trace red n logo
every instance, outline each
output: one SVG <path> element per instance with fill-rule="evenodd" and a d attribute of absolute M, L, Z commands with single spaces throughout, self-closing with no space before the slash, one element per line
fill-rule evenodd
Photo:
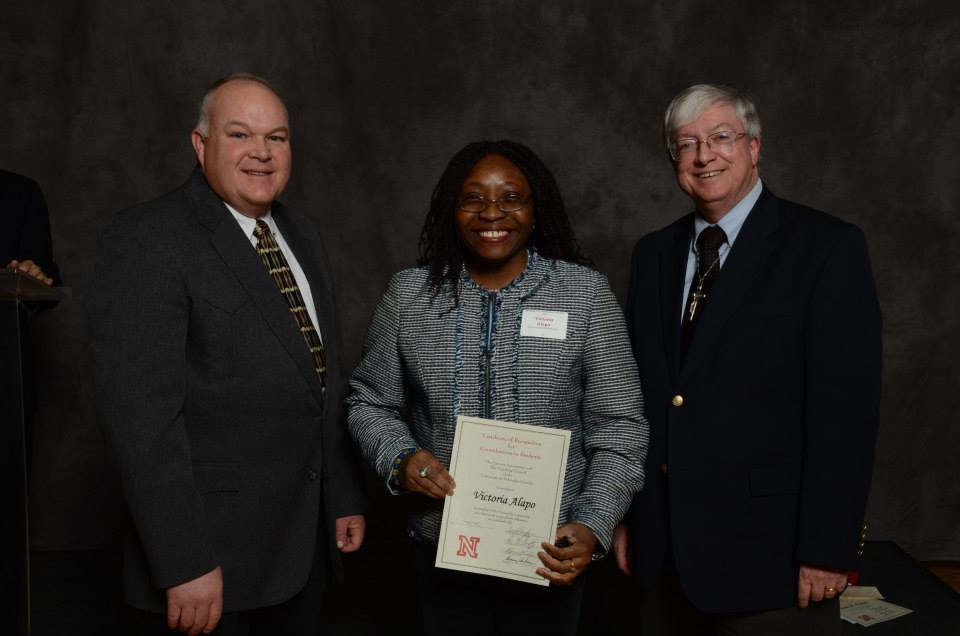
<path fill-rule="evenodd" d="M 458 535 L 459 539 L 459 547 L 456 554 L 461 557 L 465 556 L 469 556 L 474 559 L 478 557 L 477 548 L 480 538 L 478 537 L 468 537 L 464 535 Z"/>

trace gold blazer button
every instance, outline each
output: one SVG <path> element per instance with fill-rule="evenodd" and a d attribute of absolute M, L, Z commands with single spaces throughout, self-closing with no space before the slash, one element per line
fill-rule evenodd
<path fill-rule="evenodd" d="M 677 407 L 681 407 L 684 403 L 684 399 L 682 395 L 678 394 L 672 398 L 671 402 L 673 406 Z"/>

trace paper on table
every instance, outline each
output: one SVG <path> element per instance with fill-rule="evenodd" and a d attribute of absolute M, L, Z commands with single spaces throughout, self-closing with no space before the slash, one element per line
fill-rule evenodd
<path fill-rule="evenodd" d="M 875 586 L 848 586 L 843 592 L 839 599 L 841 614 L 841 618 L 852 623 L 867 626 L 891 620 L 912 612 L 912 610 L 885 601 L 883 596 Z"/>
<path fill-rule="evenodd" d="M 841 618 L 847 621 L 861 625 L 868 626 L 895 619 L 912 612 L 912 610 L 878 599 L 863 598 L 865 599 L 851 599 L 845 604 L 841 604 Z"/>
<path fill-rule="evenodd" d="M 884 598 L 876 586 L 847 586 L 841 594 L 840 599 L 840 604 L 842 608 L 845 602 L 860 599 L 882 599 Z"/>

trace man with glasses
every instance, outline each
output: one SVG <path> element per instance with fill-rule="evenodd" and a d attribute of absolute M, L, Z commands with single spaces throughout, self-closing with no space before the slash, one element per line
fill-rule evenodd
<path fill-rule="evenodd" d="M 680 92 L 665 112 L 664 139 L 680 188 L 694 201 L 695 211 L 638 241 L 633 256 L 627 316 L 644 391 L 651 432 L 646 484 L 616 536 L 614 548 L 621 569 L 633 574 L 646 591 L 641 618 L 643 633 L 751 634 L 840 633 L 838 597 L 847 584 L 847 571 L 857 569 L 865 534 L 861 526 L 870 479 L 880 392 L 881 337 L 880 316 L 864 235 L 856 226 L 774 195 L 758 177 L 762 127 L 753 102 L 734 88 L 699 84 Z"/>

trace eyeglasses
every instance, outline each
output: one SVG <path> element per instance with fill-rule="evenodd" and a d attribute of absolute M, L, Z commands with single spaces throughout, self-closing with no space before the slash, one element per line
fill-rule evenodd
<path fill-rule="evenodd" d="M 669 151 L 671 158 L 675 161 L 679 161 L 682 156 L 691 156 L 696 153 L 700 144 L 705 143 L 710 150 L 722 154 L 731 153 L 734 143 L 747 134 L 732 131 L 722 130 L 711 134 L 702 140 L 690 137 L 686 137 L 677 139 L 669 145 Z"/>
<path fill-rule="evenodd" d="M 459 209 L 471 213 L 480 213 L 486 210 L 490 204 L 495 204 L 500 211 L 506 213 L 510 213 L 519 211 L 529 202 L 531 195 L 522 195 L 516 192 L 506 192 L 498 199 L 489 199 L 477 193 L 469 194 L 461 197 L 458 202 Z"/>

